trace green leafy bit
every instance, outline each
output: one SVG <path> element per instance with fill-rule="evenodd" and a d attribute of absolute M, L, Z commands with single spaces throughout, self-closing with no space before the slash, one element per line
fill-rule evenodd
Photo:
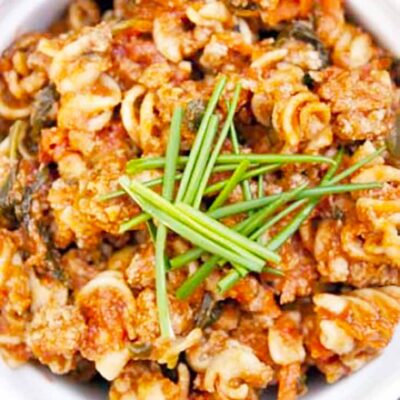
<path fill-rule="evenodd" d="M 55 104 L 59 99 L 59 95 L 54 85 L 50 84 L 44 88 L 39 91 L 36 95 L 32 107 L 32 111 L 30 119 L 30 123 L 32 127 L 30 136 L 33 143 L 33 145 L 37 146 L 39 140 L 39 136 L 43 128 L 51 126 L 54 120 L 55 116 Z"/>
<path fill-rule="evenodd" d="M 201 99 L 194 99 L 189 102 L 186 107 L 185 112 L 185 119 L 188 126 L 191 131 L 195 131 L 199 129 L 201 122 L 205 112 L 206 107 L 205 106 L 205 102 Z"/>
<path fill-rule="evenodd" d="M 216 161 L 216 165 L 237 164 L 244 160 L 247 160 L 256 165 L 275 164 L 317 163 L 322 163 L 331 164 L 335 163 L 332 159 L 324 156 L 314 155 L 290 154 L 259 154 L 249 153 L 247 154 L 222 154 L 217 157 Z M 126 170 L 127 174 L 135 174 L 144 170 L 163 168 L 165 165 L 165 157 L 149 157 L 130 160 L 127 164 Z M 180 156 L 178 159 L 178 166 L 184 166 L 189 164 L 189 158 L 185 156 Z"/>
<path fill-rule="evenodd" d="M 196 316 L 195 320 L 196 322 L 196 326 L 203 329 L 211 325 L 216 321 L 217 321 L 220 316 L 222 312 L 222 302 L 218 302 L 214 300 L 210 293 L 205 293 L 201 304 L 200 309 Z"/>

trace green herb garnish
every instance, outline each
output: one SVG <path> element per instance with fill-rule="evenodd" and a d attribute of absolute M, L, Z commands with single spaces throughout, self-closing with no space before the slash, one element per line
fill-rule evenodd
<path fill-rule="evenodd" d="M 181 201 L 184 197 L 188 188 L 192 174 L 194 169 L 204 141 L 207 131 L 208 126 L 213 113 L 217 105 L 219 99 L 225 86 L 227 81 L 226 77 L 222 77 L 217 84 L 215 89 L 210 99 L 206 109 L 194 142 L 186 165 L 179 189 L 177 194 L 176 201 Z M 128 167 L 129 170 L 129 164 Z"/>
<path fill-rule="evenodd" d="M 177 113 L 181 116 L 173 121 L 166 157 L 161 157 L 131 160 L 126 167 L 127 174 L 134 174 L 147 169 L 165 169 L 163 177 L 143 183 L 124 177 L 119 180 L 123 190 L 102 196 L 102 200 L 114 198 L 126 193 L 133 198 L 142 209 L 143 213 L 122 224 L 121 231 L 126 231 L 143 222 L 154 224 L 153 220 L 158 222 L 156 237 L 157 296 L 161 330 L 164 337 L 171 335 L 166 284 L 166 270 L 180 268 L 206 255 L 210 257 L 178 289 L 176 296 L 181 299 L 188 298 L 216 268 L 220 268 L 229 263 L 232 268 L 218 284 L 218 289 L 222 292 L 228 290 L 240 279 L 250 273 L 268 272 L 280 276 L 284 275 L 281 270 L 270 267 L 267 263 L 280 263 L 280 258 L 276 251 L 297 232 L 303 222 L 308 218 L 324 195 L 379 188 L 382 184 L 376 183 L 339 184 L 345 179 L 382 153 L 381 149 L 361 160 L 335 176 L 343 157 L 343 148 L 339 151 L 334 159 L 316 155 L 280 154 L 240 154 L 238 138 L 233 121 L 240 95 L 240 85 L 236 86 L 233 96 L 228 106 L 228 112 L 219 132 L 219 119 L 215 111 L 226 84 L 226 77 L 221 77 L 206 108 L 189 156 L 179 156 L 179 139 L 171 132 L 178 132 L 182 119 L 182 109 Z M 327 163 L 331 166 L 318 187 L 308 188 L 304 185 L 288 192 L 268 196 L 264 196 L 264 175 L 291 163 Z M 193 244 L 194 248 L 170 260 L 166 258 L 165 251 L 167 227 Z M 266 232 L 284 218 L 300 208 L 287 225 L 264 246 L 261 241 Z M 217 219 L 248 212 L 248 217 L 231 228 L 221 223 Z M 230 177 L 207 187 L 211 174 L 219 171 L 234 171 Z M 240 183 L 244 201 L 224 206 L 231 193 Z M 219 154 L 230 131 L 233 154 Z M 199 211 L 205 196 L 217 195 L 207 211 Z M 258 177 L 257 199 L 251 199 L 250 180 Z M 162 197 L 149 188 L 163 183 Z M 175 183 L 180 180 L 176 199 L 173 203 L 173 190 Z"/>
<path fill-rule="evenodd" d="M 167 235 L 167 229 L 165 225 L 161 223 L 157 229 L 155 244 L 156 284 L 156 297 L 161 336 L 165 338 L 172 338 L 174 334 L 169 313 L 168 296 L 166 284 L 166 271 L 167 271 L 165 250 Z M 177 159 L 180 148 L 181 125 L 183 116 L 183 109 L 178 107 L 175 111 L 172 119 L 168 144 L 166 155 L 167 160 L 163 180 L 162 197 L 170 202 L 173 198 Z"/>
<path fill-rule="evenodd" d="M 227 180 L 222 190 L 216 198 L 208 210 L 212 211 L 216 209 L 225 203 L 229 196 L 235 188 L 240 181 L 242 180 L 245 173 L 250 164 L 248 161 L 242 161 L 234 172 L 229 180 Z"/>

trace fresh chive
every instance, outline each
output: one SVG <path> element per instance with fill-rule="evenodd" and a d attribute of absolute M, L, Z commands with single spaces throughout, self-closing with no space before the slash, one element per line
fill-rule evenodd
<path fill-rule="evenodd" d="M 236 225 L 235 229 L 239 232 L 244 235 L 248 234 L 258 227 L 263 220 L 274 213 L 277 209 L 287 202 L 291 201 L 301 190 L 304 190 L 305 186 L 302 186 L 286 194 L 264 209 L 251 216 L 241 223 Z M 176 294 L 178 298 L 183 299 L 191 295 L 196 289 L 211 273 L 217 265 L 221 258 L 217 256 L 212 256 L 209 260 L 204 263 L 200 268 L 185 281 L 177 291 Z M 243 274 L 240 269 L 235 271 L 239 277 Z M 192 253 L 199 252 L 199 249 L 193 249 Z M 271 268 L 270 272 L 280 273 L 272 269 Z M 172 269 L 174 268 L 173 261 L 175 260 L 171 260 Z M 251 238 L 256 239 L 253 234 Z M 197 257 L 187 262 L 189 262 L 199 257 Z M 186 253 L 187 255 L 190 251 Z"/>
<path fill-rule="evenodd" d="M 210 206 L 209 211 L 212 211 L 223 205 L 225 203 L 229 196 L 236 187 L 239 182 L 243 179 L 243 176 L 251 163 L 248 161 L 242 161 L 227 182 L 222 190 Z"/>
<path fill-rule="evenodd" d="M 215 219 L 219 219 L 253 210 L 258 209 L 273 202 L 284 193 L 267 196 L 262 198 L 244 202 L 240 202 L 230 205 L 222 207 L 212 211 L 208 215 Z M 368 183 L 346 184 L 311 188 L 305 190 L 297 196 L 297 199 L 307 199 L 318 196 L 327 195 L 350 192 L 361 190 L 368 190 L 381 188 L 383 184 L 372 182 Z M 121 224 L 120 229 L 120 233 L 126 232 L 139 224 L 148 220 L 152 217 L 147 214 L 143 213 Z"/>
<path fill-rule="evenodd" d="M 234 117 L 239 99 L 241 88 L 240 84 L 238 84 L 235 89 L 230 107 L 226 118 L 220 134 L 211 154 L 205 169 L 202 174 L 200 182 L 197 183 L 198 185 L 195 198 L 193 203 L 194 207 L 198 209 L 200 206 L 204 191 L 205 190 L 213 168 L 215 164 L 223 145 L 229 131 L 229 129 Z"/>
<path fill-rule="evenodd" d="M 330 180 L 329 184 L 334 184 L 346 178 L 370 162 L 375 159 L 385 151 L 385 147 L 383 147 L 367 156 L 340 173 Z"/>
<path fill-rule="evenodd" d="M 234 154 L 240 154 L 240 150 L 238 138 L 234 122 L 232 121 L 230 128 L 232 146 Z M 243 196 L 244 200 L 251 200 L 252 197 L 251 192 L 250 183 L 248 179 L 246 178 L 241 184 Z M 229 107 L 229 102 L 228 104 L 228 109 Z M 205 194 L 207 190 L 206 188 L 205 192 Z"/>
<path fill-rule="evenodd" d="M 285 228 L 272 238 L 270 242 L 267 244 L 266 248 L 273 251 L 277 251 L 299 228 L 301 225 L 309 216 L 319 202 L 321 197 L 313 197 L 309 202 L 289 223 Z M 241 276 L 236 270 L 232 269 L 227 275 L 219 281 L 217 286 L 220 292 L 223 293 L 231 288 L 240 280 Z M 299 200 L 283 211 L 277 216 L 276 216 L 274 221 L 268 221 L 265 225 L 252 235 L 252 239 L 256 239 L 262 235 L 268 229 L 278 221 L 278 216 L 282 219 L 285 214 L 287 215 L 289 209 L 300 206 L 303 200 Z M 339 167 L 344 152 L 341 149 L 336 156 L 336 163 L 332 164 L 322 181 L 320 187 L 322 187 L 330 183 L 330 180 Z"/>
<path fill-rule="evenodd" d="M 167 234 L 167 229 L 164 224 L 160 224 L 157 229 L 155 249 L 156 291 L 156 299 L 159 323 L 160 326 L 161 336 L 165 338 L 170 338 L 174 336 L 169 311 L 169 305 L 166 281 L 166 273 L 167 269 L 165 259 L 165 250 Z"/>
<path fill-rule="evenodd" d="M 260 257 L 263 259 L 276 263 L 280 262 L 280 257 L 270 251 L 266 251 L 264 247 L 257 244 L 250 240 L 246 237 L 231 229 L 217 221 L 209 217 L 205 214 L 187 205 L 181 203 L 177 204 L 177 208 L 199 224 L 204 226 L 205 230 L 216 232 L 221 241 L 223 238 L 229 240 L 233 243 L 242 248 L 242 253 L 245 254 L 244 251 L 247 251 L 258 259 Z"/>
<path fill-rule="evenodd" d="M 257 213 L 243 228 L 242 232 L 245 236 L 252 234 L 250 237 L 251 240 L 256 240 L 259 235 L 252 233 L 260 227 L 263 221 L 273 215 L 274 212 L 284 205 L 296 198 L 299 194 L 305 190 L 307 184 L 304 184 L 299 187 L 289 192 L 284 193 L 273 202 Z"/>
<path fill-rule="evenodd" d="M 302 205 L 308 201 L 304 199 L 305 200 L 299 200 L 289 206 L 268 221 L 251 236 L 255 239 L 261 238 L 264 233 L 270 228 L 286 216 Z M 218 290 L 222 293 L 226 292 L 234 286 L 243 276 L 236 270 L 232 268 L 218 283 Z M 263 272 L 268 272 L 277 275 L 284 276 L 283 272 L 275 269 L 265 268 Z"/>
<path fill-rule="evenodd" d="M 154 223 L 151 219 L 146 222 L 146 225 L 151 239 L 154 244 L 156 243 L 156 240 L 157 228 Z"/>
<path fill-rule="evenodd" d="M 274 212 L 274 208 L 270 209 L 271 205 L 267 205 L 268 210 L 266 214 L 264 209 L 260 209 L 257 213 L 253 214 L 244 220 L 234 226 L 233 230 L 234 229 L 244 235 L 248 234 L 248 227 L 251 227 L 251 229 L 256 229 L 252 226 L 256 226 L 262 218 L 267 218 L 270 211 Z M 203 249 L 199 248 L 194 248 L 170 260 L 172 269 L 177 269 L 186 265 L 191 262 L 196 260 L 200 257 L 205 253 Z M 279 200 L 279 205 L 283 205 L 283 195 L 276 200 L 277 203 Z"/>
<path fill-rule="evenodd" d="M 308 217 L 320 201 L 321 196 L 317 196 L 309 200 L 309 204 L 306 205 L 289 223 L 284 229 L 275 236 L 271 240 L 266 247 L 274 251 L 278 250 L 299 228 L 302 224 Z M 327 172 L 320 185 L 320 189 L 330 184 L 333 179 L 333 177 L 339 167 L 342 160 L 344 150 L 340 149 L 336 156 L 336 163 L 331 166 Z"/>
<path fill-rule="evenodd" d="M 175 183 L 175 179 L 178 154 L 179 156 L 181 137 L 181 127 L 183 116 L 183 109 L 179 106 L 175 111 L 172 118 L 170 132 L 170 136 L 168 140 L 168 144 L 166 154 L 166 162 L 163 180 L 162 197 L 168 201 L 172 201 Z"/>
<path fill-rule="evenodd" d="M 284 229 L 280 232 L 267 244 L 267 248 L 275 251 L 279 249 L 299 228 L 302 224 L 308 217 L 320 201 L 321 197 L 320 195 L 309 200 L 309 204 L 306 205 L 289 223 Z M 340 149 L 335 158 L 337 163 L 331 166 L 327 172 L 320 185 L 320 188 L 329 185 L 334 178 L 333 177 L 339 167 L 342 160 L 343 154 L 343 149 Z"/>
<path fill-rule="evenodd" d="M 184 253 L 179 255 L 175 257 L 170 260 L 171 268 L 172 270 L 180 268 L 201 257 L 205 252 L 202 248 L 198 248 L 193 248 Z"/>
<path fill-rule="evenodd" d="M 241 276 L 236 270 L 232 269 L 218 282 L 217 286 L 218 290 L 220 293 L 224 293 L 231 289 L 231 288 L 237 284 L 241 277 Z"/>
<path fill-rule="evenodd" d="M 336 173 L 340 167 L 343 160 L 344 152 L 344 148 L 340 147 L 334 158 L 336 162 L 336 165 L 331 165 L 328 170 L 327 172 L 321 181 L 321 184 L 318 186 L 326 186 L 331 183 L 330 181 Z"/>
<path fill-rule="evenodd" d="M 188 161 L 185 168 L 181 182 L 176 199 L 177 201 L 181 201 L 184 197 L 190 181 L 192 174 L 194 168 L 196 163 L 203 144 L 204 138 L 207 132 L 207 128 L 213 113 L 216 107 L 223 90 L 225 86 L 227 81 L 227 77 L 222 77 L 217 84 L 207 106 L 194 142 L 192 147 Z"/>
<path fill-rule="evenodd" d="M 323 195 L 330 194 L 334 194 L 350 192 L 360 190 L 366 190 L 380 188 L 382 187 L 382 184 L 378 182 L 359 183 L 351 184 L 331 185 L 331 182 L 329 181 L 326 186 L 322 186 L 311 188 L 306 190 L 297 197 L 300 199 L 305 198 L 309 198 L 318 196 L 319 197 Z"/>
<path fill-rule="evenodd" d="M 171 269 L 177 269 L 182 267 L 193 261 L 194 261 L 201 257 L 205 252 L 202 248 L 192 248 L 186 252 L 172 259 L 171 260 Z M 246 231 L 244 231 L 247 225 L 251 224 L 259 218 L 260 214 L 264 213 L 264 209 L 257 211 L 257 213 L 253 214 L 244 220 L 234 226 L 233 229 L 239 232 L 239 233 L 246 234 Z"/>
<path fill-rule="evenodd" d="M 139 158 L 133 159 L 128 162 L 126 166 L 126 173 L 130 175 L 147 170 L 155 169 L 164 168 L 165 164 L 165 157 L 147 157 L 143 158 Z M 189 157 L 185 156 L 179 156 L 177 162 L 179 167 L 185 166 L 188 162 Z"/>
<path fill-rule="evenodd" d="M 331 164 L 335 162 L 328 157 L 312 155 L 282 154 L 258 154 L 250 153 L 248 154 L 222 154 L 217 157 L 216 162 L 217 165 L 226 164 L 237 164 L 244 160 L 248 160 L 253 164 L 265 165 L 266 164 L 281 164 L 304 163 L 322 163 Z M 150 157 L 148 158 L 131 159 L 127 164 L 126 170 L 127 174 L 134 174 L 145 170 L 163 168 L 165 164 L 165 157 Z M 188 164 L 189 157 L 185 156 L 180 156 L 177 161 L 179 166 L 184 166 Z"/>
<path fill-rule="evenodd" d="M 187 204 L 192 204 L 196 194 L 199 182 L 206 166 L 210 155 L 213 142 L 218 129 L 219 118 L 215 115 L 213 115 L 210 120 L 207 129 L 204 140 L 202 144 L 201 148 L 190 178 L 185 195 L 183 196 L 182 201 Z"/>
<path fill-rule="evenodd" d="M 126 195 L 126 192 L 123 190 L 116 190 L 105 194 L 99 195 L 97 198 L 97 200 L 102 202 L 110 200 L 116 198 Z"/>
<path fill-rule="evenodd" d="M 382 187 L 382 185 L 378 183 L 365 183 L 360 184 L 353 184 L 322 187 L 318 187 L 310 189 L 306 189 L 301 192 L 296 194 L 295 199 L 303 199 L 303 205 L 305 200 L 314 197 L 329 194 L 347 192 L 358 190 L 364 190 L 378 188 Z M 179 268 L 199 258 L 204 252 L 199 249 L 192 249 L 187 252 L 171 259 L 171 265 L 173 269 Z M 292 192 L 285 192 L 278 195 L 274 195 L 263 198 L 263 207 L 267 206 L 275 201 L 279 201 L 283 196 Z M 220 211 L 224 208 L 220 208 L 208 214 L 210 216 L 214 218 L 220 218 Z M 261 206 L 249 208 L 250 209 L 261 208 Z M 242 223 L 247 221 L 245 219 Z M 239 213 L 244 211 L 240 211 Z"/>
<path fill-rule="evenodd" d="M 264 193 L 263 184 L 264 175 L 262 174 L 261 173 L 258 177 L 257 188 L 257 195 L 259 199 L 263 197 Z"/>
<path fill-rule="evenodd" d="M 306 163 L 320 163 L 335 164 L 335 161 L 330 158 L 322 156 L 312 155 L 284 154 L 255 154 L 252 153 L 248 154 L 242 154 L 238 155 L 232 154 L 223 154 L 219 156 L 216 160 L 218 164 L 233 163 L 243 161 L 241 160 L 246 159 L 252 163 L 263 164 L 272 164 L 276 163 L 281 164 Z"/>
<path fill-rule="evenodd" d="M 262 166 L 255 169 L 247 172 L 243 174 L 242 178 L 243 180 L 258 176 L 263 174 L 277 170 L 280 166 L 281 165 L 275 164 L 271 164 L 273 165 Z M 217 182 L 215 184 L 208 186 L 204 192 L 205 195 L 207 195 L 220 191 L 226 184 L 228 180 L 225 180 Z M 250 195 L 250 199 L 251 201 L 251 197 Z"/>
<path fill-rule="evenodd" d="M 318 187 L 307 189 L 298 195 L 297 199 L 310 198 L 317 196 L 334 194 L 378 188 L 382 187 L 383 184 L 371 182 L 373 183 L 349 184 L 337 185 L 321 187 Z M 209 214 L 214 218 L 218 219 L 260 208 L 270 203 L 283 194 L 276 194 L 274 195 L 266 196 L 260 199 L 256 199 L 248 201 L 240 202 L 230 205 L 222 207 Z"/>
<path fill-rule="evenodd" d="M 117 190 L 101 195 L 97 196 L 97 201 L 105 201 L 116 198 L 126 195 L 126 192 L 123 190 Z M 237 168 L 237 164 L 226 164 L 222 165 L 216 165 L 212 172 L 215 173 L 222 172 L 226 172 L 234 170 Z M 163 184 L 163 176 L 152 179 L 142 183 L 147 187 L 152 187 Z M 179 181 L 182 177 L 182 173 L 175 174 L 175 181 Z M 264 168 L 269 168 L 267 167 L 261 167 Z"/>
<path fill-rule="evenodd" d="M 290 205 L 270 219 L 264 224 L 257 229 L 251 236 L 251 238 L 255 240 L 261 238 L 265 233 L 265 232 L 282 219 L 288 215 L 293 211 L 306 203 L 308 201 L 305 199 L 301 200 L 298 200 Z"/>
<path fill-rule="evenodd" d="M 157 194 L 148 189 L 138 182 L 129 183 L 129 179 L 122 177 L 119 181 L 121 185 L 126 191 L 141 207 L 145 211 L 177 233 L 197 246 L 202 248 L 211 253 L 217 254 L 233 263 L 237 263 L 250 270 L 258 271 L 264 265 L 264 261 L 258 258 L 256 262 L 249 261 L 247 257 L 230 250 L 216 242 L 210 239 L 210 232 L 184 215 L 174 206 Z"/>
<path fill-rule="evenodd" d="M 164 224 L 160 224 L 157 229 L 155 247 L 156 293 L 156 299 L 159 323 L 160 326 L 161 336 L 165 338 L 170 338 L 174 336 L 169 311 L 169 305 L 166 280 L 166 276 L 167 268 L 165 260 L 165 251 L 167 235 L 167 229 Z"/>
<path fill-rule="evenodd" d="M 298 230 L 302 223 L 306 220 L 320 200 L 321 199 L 317 198 L 311 200 L 290 222 L 283 230 L 279 233 L 268 243 L 267 248 L 277 250 Z"/>
<path fill-rule="evenodd" d="M 259 255 L 246 246 L 246 238 L 241 235 L 239 239 L 234 233 L 234 232 L 224 225 L 207 217 L 203 213 L 195 214 L 195 209 L 182 203 L 178 203 L 177 208 L 183 215 L 187 216 L 191 223 L 195 225 L 195 229 L 206 237 L 233 252 L 244 257 L 252 266 L 246 268 L 257 271 L 262 270 L 265 263 L 264 259 L 266 259 L 278 262 L 275 254 L 268 253 L 267 255 L 263 254 Z M 210 221 L 214 221 L 215 224 L 209 225 Z"/>
<path fill-rule="evenodd" d="M 166 273 L 167 269 L 165 249 L 166 248 L 167 230 L 165 224 L 160 224 L 157 229 L 155 244 L 155 258 L 156 280 L 156 299 L 159 323 L 160 327 L 161 337 L 166 338 L 172 338 L 174 335 L 169 310 L 169 303 L 167 290 Z M 168 201 L 171 201 L 173 197 L 177 160 L 180 148 L 181 126 L 183 115 L 183 109 L 179 107 L 175 109 L 172 119 L 166 154 L 166 161 L 162 192 L 163 198 Z"/>
<path fill-rule="evenodd" d="M 191 295 L 195 290 L 197 288 L 201 285 L 208 276 L 212 273 L 220 258 L 215 255 L 213 255 L 193 274 L 180 286 L 176 292 L 176 297 L 179 299 L 185 299 Z"/>
<path fill-rule="evenodd" d="M 150 214 L 142 213 L 138 215 L 125 222 L 122 223 L 119 228 L 119 233 L 124 233 L 130 230 L 136 226 L 148 221 L 152 218 L 151 217 Z"/>

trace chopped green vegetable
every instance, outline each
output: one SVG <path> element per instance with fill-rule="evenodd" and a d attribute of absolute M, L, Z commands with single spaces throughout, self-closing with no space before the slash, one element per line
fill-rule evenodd
<path fill-rule="evenodd" d="M 220 316 L 222 312 L 222 302 L 218 302 L 213 299 L 210 293 L 205 293 L 201 304 L 200 309 L 195 319 L 197 327 L 204 329 L 212 324 L 217 321 Z"/>
<path fill-rule="evenodd" d="M 30 123 L 32 127 L 30 136 L 31 140 L 33 146 L 37 147 L 39 140 L 40 133 L 43 128 L 51 126 L 54 122 L 56 114 L 55 111 L 53 114 L 55 104 L 59 99 L 59 95 L 54 84 L 50 84 L 44 88 L 39 91 L 36 95 L 32 106 L 32 110 L 30 119 Z"/>
<path fill-rule="evenodd" d="M 285 37 L 291 37 L 304 42 L 309 43 L 318 51 L 322 64 L 322 69 L 329 65 L 330 61 L 330 55 L 328 50 L 318 37 L 311 24 L 305 21 L 295 21 L 288 25 L 282 32 L 277 41 L 287 38 Z"/>
<path fill-rule="evenodd" d="M 196 99 L 190 101 L 187 105 L 185 111 L 185 119 L 190 130 L 193 131 L 197 131 L 199 128 L 206 109 L 205 102 L 201 99 Z"/>

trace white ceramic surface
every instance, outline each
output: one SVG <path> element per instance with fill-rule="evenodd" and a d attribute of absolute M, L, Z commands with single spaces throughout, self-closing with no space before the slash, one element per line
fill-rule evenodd
<path fill-rule="evenodd" d="M 385 351 L 383 355 L 372 362 L 357 373 L 331 386 L 323 384 L 318 380 L 310 384 L 310 392 L 302 399 L 310 400 L 400 400 L 400 330 L 394 339 Z M 102 388 L 93 386 L 73 384 L 64 378 L 57 377 L 51 374 L 44 368 L 29 365 L 12 371 L 0 360 L 0 400 L 103 400 L 107 398 L 106 391 Z M 15 37 L 22 33 L 36 29 L 41 29 L 45 27 L 62 11 L 68 0 L 0 0 L 0 51 L 8 46 Z M 390 2 L 394 2 L 392 6 L 379 8 L 379 20 L 391 21 L 400 19 L 400 11 L 394 18 L 393 11 L 400 6 L 400 0 L 350 0 L 354 10 L 371 6 Z M 383 29 L 377 29 L 374 33 L 386 35 Z M 369 15 L 374 14 L 375 8 L 371 8 Z M 395 39 L 400 43 L 400 34 Z M 394 33 L 392 24 L 389 32 Z"/>

